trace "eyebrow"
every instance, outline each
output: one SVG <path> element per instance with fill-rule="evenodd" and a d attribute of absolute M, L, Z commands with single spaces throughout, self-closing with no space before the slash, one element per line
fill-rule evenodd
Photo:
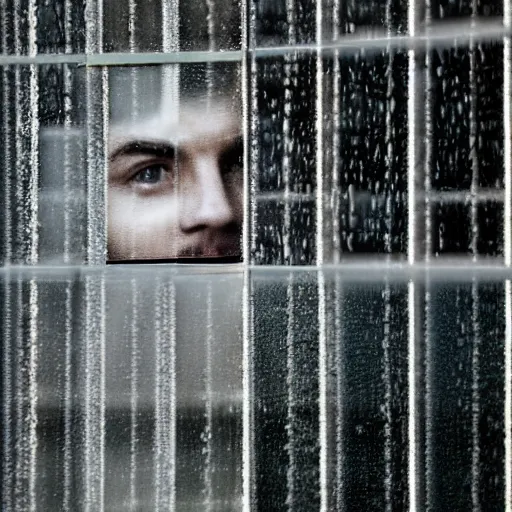
<path fill-rule="evenodd" d="M 119 147 L 110 155 L 109 160 L 112 161 L 121 156 L 128 156 L 142 154 L 149 154 L 158 158 L 173 158 L 176 151 L 175 147 L 171 144 L 164 142 L 138 140 L 136 141 L 131 141 Z"/>

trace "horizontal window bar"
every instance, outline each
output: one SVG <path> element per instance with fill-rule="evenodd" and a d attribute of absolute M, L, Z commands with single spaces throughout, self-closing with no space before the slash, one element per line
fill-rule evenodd
<path fill-rule="evenodd" d="M 474 197 L 469 189 L 465 190 L 443 190 L 439 191 L 435 190 L 426 193 L 422 191 L 418 191 L 418 201 L 428 200 L 435 203 L 469 203 L 474 199 L 479 203 L 484 202 L 504 202 L 504 192 L 502 189 L 484 188 L 478 189 Z M 256 192 L 254 197 L 257 202 L 276 202 L 283 203 L 285 202 L 298 203 L 316 200 L 315 194 L 311 193 L 296 193 L 292 192 L 287 194 L 283 191 L 274 191 L 270 192 Z M 372 199 L 385 201 L 387 196 L 385 193 L 372 193 L 365 190 L 360 191 L 356 191 L 354 201 L 356 204 L 371 203 Z M 348 190 L 327 192 L 323 195 L 326 202 L 333 196 L 339 201 L 349 202 Z"/>
<path fill-rule="evenodd" d="M 272 275 L 294 272 L 307 274 L 322 271 L 328 273 L 338 273 L 350 280 L 379 281 L 385 278 L 412 279 L 437 278 L 467 281 L 473 278 L 492 281 L 508 279 L 512 279 L 512 268 L 504 266 L 503 257 L 480 257 L 479 261 L 474 262 L 472 255 L 452 255 L 432 258 L 429 263 L 407 264 L 406 255 L 377 254 L 376 256 L 346 253 L 341 255 L 344 260 L 337 264 L 326 264 L 322 266 L 244 265 L 245 264 L 211 265 L 197 264 L 193 265 L 179 264 L 124 264 L 101 266 L 71 265 L 50 266 L 46 265 L 24 266 L 10 266 L 0 267 L 0 276 L 3 280 L 10 275 L 15 275 L 29 279 L 50 277 L 58 280 L 60 275 L 64 280 L 74 273 L 75 277 L 102 274 L 108 282 L 116 282 L 116 278 L 126 281 L 127 275 L 131 276 L 146 272 L 156 275 L 163 275 L 188 278 L 193 276 L 240 273 L 247 270 L 256 275 L 263 274 L 272 279 Z"/>
<path fill-rule="evenodd" d="M 352 54 L 363 49 L 369 51 L 383 51 L 391 49 L 422 49 L 428 44 L 430 48 L 469 44 L 470 40 L 474 43 L 500 40 L 504 37 L 512 35 L 512 31 L 504 27 L 502 18 L 487 18 L 474 21 L 450 22 L 439 22 L 424 29 L 418 36 L 387 36 L 384 30 L 376 29 L 360 29 L 358 33 L 343 36 L 336 41 L 321 44 L 257 47 L 248 50 L 250 54 L 260 57 L 275 57 L 293 53 L 315 53 L 320 50 L 327 56 L 336 51 L 342 54 Z M 75 64 L 91 66 L 125 66 L 185 63 L 222 62 L 241 61 L 243 53 L 240 49 L 236 51 L 192 51 L 161 53 L 107 53 L 87 55 L 83 54 L 44 54 L 29 56 L 0 55 L 0 66 L 13 65 Z"/>
<path fill-rule="evenodd" d="M 77 64 L 85 65 L 87 61 L 87 56 L 84 54 L 40 54 L 35 56 L 27 56 L 5 55 L 0 55 L 0 66 L 21 65 L 33 65 L 31 64 L 40 65 L 63 64 Z"/>
<path fill-rule="evenodd" d="M 196 63 L 219 62 L 236 62 L 242 60 L 242 51 L 185 51 L 183 52 L 159 53 L 108 53 L 88 55 L 86 65 L 89 66 L 122 66 L 143 65 L 166 64 L 183 64 Z"/>

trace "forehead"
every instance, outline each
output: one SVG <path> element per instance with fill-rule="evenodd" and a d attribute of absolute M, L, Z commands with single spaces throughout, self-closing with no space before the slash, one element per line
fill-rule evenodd
<path fill-rule="evenodd" d="M 194 102 L 190 101 L 180 104 L 169 102 L 154 113 L 131 120 L 126 120 L 110 127 L 109 141 L 111 152 L 120 144 L 132 140 L 148 140 L 163 141 L 178 145 L 184 145 L 199 142 L 220 142 L 228 140 L 241 134 L 241 115 L 240 110 L 234 103 L 227 100 L 211 100 L 210 102 L 199 100 Z"/>

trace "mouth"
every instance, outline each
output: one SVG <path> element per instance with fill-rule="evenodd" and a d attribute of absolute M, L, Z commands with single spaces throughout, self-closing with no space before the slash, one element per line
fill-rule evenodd
<path fill-rule="evenodd" d="M 227 244 L 223 245 L 188 248 L 182 251 L 178 254 L 178 258 L 224 258 L 228 257 L 233 258 L 241 258 L 241 249 L 239 244 Z"/>
<path fill-rule="evenodd" d="M 193 258 L 197 259 L 206 258 L 236 258 L 240 259 L 242 254 L 241 238 L 242 234 L 237 225 L 237 229 L 234 229 L 220 233 L 203 234 L 202 236 L 190 241 L 178 251 L 177 258 Z"/>
<path fill-rule="evenodd" d="M 223 233 L 222 235 L 210 236 L 203 236 L 191 237 L 185 240 L 178 240 L 174 247 L 164 244 L 154 247 L 155 244 L 150 243 L 146 246 L 137 245 L 130 253 L 127 257 L 121 258 L 114 254 L 109 253 L 108 262 L 161 262 L 196 263 L 237 263 L 242 261 L 241 233 L 237 230 L 237 233 Z"/>

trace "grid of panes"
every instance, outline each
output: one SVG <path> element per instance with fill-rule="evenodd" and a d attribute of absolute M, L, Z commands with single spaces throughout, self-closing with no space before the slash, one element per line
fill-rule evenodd
<path fill-rule="evenodd" d="M 509 267 L 511 258 L 510 77 L 510 2 L 297 1 L 236 3 L 225 0 L 191 2 L 35 1 L 6 2 L 1 6 L 2 64 L 2 234 L 4 442 L 3 497 L 6 506 L 31 507 L 48 496 L 40 453 L 64 453 L 54 498 L 66 509 L 81 495 L 89 509 L 108 507 L 128 488 L 131 508 L 189 503 L 206 508 L 244 507 L 257 509 L 426 507 L 482 508 L 484 503 L 511 507 L 511 339 L 510 282 L 477 274 L 488 263 Z M 176 300 L 180 300 L 180 271 L 164 269 L 149 288 L 134 268 L 125 277 L 105 268 L 105 184 L 109 88 L 112 66 L 185 62 L 239 61 L 245 118 L 246 179 L 245 272 L 239 283 L 240 339 L 244 353 L 232 350 L 244 368 L 226 425 L 212 435 L 212 379 L 219 378 L 211 364 L 197 369 L 205 388 L 183 397 L 183 410 L 172 399 L 181 385 L 176 372 Z M 119 359 L 118 372 L 132 385 L 129 403 L 111 416 L 108 402 L 123 393 L 107 383 L 113 340 L 119 334 L 132 345 Z M 156 351 L 163 348 L 164 362 L 143 370 L 137 341 L 146 328 L 141 306 L 146 300 L 158 309 L 149 335 Z M 53 350 L 62 352 L 57 381 L 47 380 L 48 397 L 65 382 L 54 409 L 62 428 L 45 418 L 41 389 Z M 120 451 L 131 449 L 131 476 L 107 479 L 115 465 L 115 423 L 124 421 L 131 431 Z M 223 314 L 218 302 L 210 302 L 223 278 L 211 275 L 196 284 L 206 319 Z M 226 487 L 227 472 L 215 482 L 212 458 L 222 453 L 225 442 L 234 453 L 232 467 L 242 480 Z M 126 285 L 130 291 L 126 325 L 109 316 Z M 182 429 L 190 416 L 197 420 L 187 448 L 176 452 Z M 197 344 L 208 355 L 217 327 L 207 322 Z M 434 266 L 451 264 L 458 255 L 451 278 L 438 284 Z M 142 467 L 150 467 L 153 494 L 140 496 Z M 373 275 L 377 284 L 365 286 L 350 272 Z M 139 379 L 153 368 L 146 397 Z M 310 267 L 300 270 L 257 268 L 261 265 Z M 468 266 L 468 283 L 456 269 L 456 265 Z M 54 428 L 54 452 L 44 443 Z M 183 413 L 195 396 L 202 404 Z M 188 468 L 182 461 L 198 448 Z M 393 261 L 411 264 L 396 271 Z M 83 400 L 73 393 L 83 384 Z M 101 266 L 91 273 L 83 265 Z"/>

